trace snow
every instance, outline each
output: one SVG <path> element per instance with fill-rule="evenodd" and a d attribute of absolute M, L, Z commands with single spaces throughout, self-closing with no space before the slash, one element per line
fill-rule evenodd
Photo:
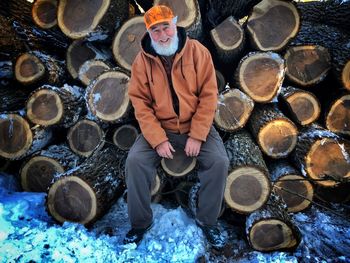
<path fill-rule="evenodd" d="M 130 226 L 127 215 L 127 205 L 122 197 L 114 204 L 107 214 L 98 221 L 89 229 L 79 224 L 67 222 L 62 225 L 56 223 L 47 213 L 45 209 L 45 193 L 20 192 L 17 181 L 10 175 L 1 172 L 0 177 L 0 262 L 104 262 L 205 262 L 331 262 L 350 262 L 350 222 L 344 218 L 340 218 L 326 210 L 322 210 L 314 205 L 308 212 L 296 214 L 294 218 L 303 234 L 303 239 L 296 252 L 280 252 L 262 253 L 251 249 L 247 243 L 240 225 L 236 220 L 238 216 L 230 215 L 235 220 L 225 219 L 220 219 L 220 223 L 227 229 L 232 244 L 231 255 L 214 255 L 209 250 L 201 229 L 197 227 L 194 220 L 185 209 L 173 204 L 166 202 L 152 204 L 154 216 L 154 226 L 147 232 L 139 245 L 133 244 L 123 245 L 122 241 Z M 339 213 L 348 214 L 350 210 L 345 205 L 333 208 Z"/>

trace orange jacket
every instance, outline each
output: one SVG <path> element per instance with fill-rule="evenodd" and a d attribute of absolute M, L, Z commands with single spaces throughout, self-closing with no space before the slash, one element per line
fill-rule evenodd
<path fill-rule="evenodd" d="M 129 84 L 128 91 L 130 99 L 135 110 L 135 116 L 139 123 L 142 132 L 145 138 L 150 144 L 154 148 L 161 143 L 168 140 L 165 130 L 183 134 L 188 133 L 190 137 L 205 141 L 211 127 L 217 105 L 217 85 L 215 71 L 210 53 L 205 47 L 196 40 L 193 40 L 186 37 L 184 29 L 178 27 L 179 43 L 181 49 L 176 53 L 171 71 L 173 86 L 179 100 L 179 115 L 176 114 L 173 108 L 172 98 L 167 75 L 160 58 L 150 46 L 150 38 L 147 32 L 143 38 L 142 43 L 142 49 L 136 57 L 133 63 L 131 77 Z"/>

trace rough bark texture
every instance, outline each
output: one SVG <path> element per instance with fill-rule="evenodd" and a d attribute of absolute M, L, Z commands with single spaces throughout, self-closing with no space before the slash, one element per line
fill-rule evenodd
<path fill-rule="evenodd" d="M 66 221 L 77 222 L 87 225 L 91 224 L 104 214 L 121 194 L 123 189 L 117 166 L 120 155 L 116 149 L 112 147 L 108 147 L 96 152 L 78 167 L 70 170 L 60 175 L 50 187 L 48 192 L 46 204 L 48 211 L 57 221 L 62 223 Z"/>
<path fill-rule="evenodd" d="M 268 199 L 270 192 L 270 180 L 268 176 L 268 171 L 260 150 L 253 140 L 250 134 L 246 131 L 242 129 L 232 134 L 225 143 L 225 147 L 230 161 L 229 171 L 224 196 L 226 203 L 229 207 L 240 213 L 248 214 L 262 207 Z"/>

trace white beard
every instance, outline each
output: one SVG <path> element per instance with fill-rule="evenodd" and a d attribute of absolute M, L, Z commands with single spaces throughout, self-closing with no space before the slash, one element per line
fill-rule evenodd
<path fill-rule="evenodd" d="M 178 48 L 179 43 L 179 39 L 177 34 L 176 32 L 172 39 L 171 37 L 170 44 L 166 46 L 165 46 L 156 42 L 151 38 L 151 44 L 154 49 L 158 55 L 165 56 L 171 56 L 175 54 Z"/>

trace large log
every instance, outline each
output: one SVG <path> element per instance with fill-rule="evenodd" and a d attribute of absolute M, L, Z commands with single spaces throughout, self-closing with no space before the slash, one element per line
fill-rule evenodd
<path fill-rule="evenodd" d="M 256 49 L 263 51 L 277 51 L 283 49 L 293 37 L 295 37 L 299 29 L 300 23 L 300 16 L 298 11 L 293 2 L 289 1 L 271 0 L 264 0 L 253 7 L 252 13 L 250 15 L 247 22 L 247 32 L 252 46 Z"/>
<path fill-rule="evenodd" d="M 78 120 L 80 115 L 84 109 L 83 90 L 79 87 L 65 84 L 62 88 L 46 85 L 44 85 L 35 90 L 30 96 L 26 104 L 27 116 L 30 121 L 36 124 L 44 126 L 50 126 L 55 125 L 67 128 L 75 124 Z"/>
<path fill-rule="evenodd" d="M 39 126 L 31 127 L 29 123 L 20 115 L 15 113 L 2 113 L 0 116 L 0 156 L 4 158 L 12 160 L 16 160 L 21 159 L 33 153 L 42 149 L 51 142 L 53 135 L 51 130 L 46 128 L 40 127 Z"/>
<path fill-rule="evenodd" d="M 225 143 L 225 147 L 230 161 L 229 171 L 226 183 L 224 198 L 227 205 L 232 209 L 240 213 L 248 214 L 260 208 L 265 204 L 269 197 L 271 189 L 269 175 L 266 165 L 263 159 L 262 154 L 258 146 L 257 146 L 248 132 L 242 129 L 234 133 L 232 133 Z"/>
<path fill-rule="evenodd" d="M 350 153 L 350 143 L 338 136 L 334 133 L 314 124 L 305 128 L 299 133 L 298 140 L 295 150 L 291 156 L 294 162 L 304 175 L 306 175 L 313 182 L 324 187 L 333 187 L 342 183 L 348 182 L 350 178 L 350 163 L 349 159 Z"/>
<path fill-rule="evenodd" d="M 105 134 L 103 130 L 98 123 L 94 121 L 86 119 L 80 119 L 76 124 L 69 128 L 67 135 L 67 139 L 69 146 L 73 152 L 80 156 L 85 157 L 89 156 L 97 149 L 103 147 L 104 143 Z"/>
<path fill-rule="evenodd" d="M 272 52 L 251 52 L 242 58 L 236 70 L 235 76 L 238 87 L 248 95 L 255 101 L 261 103 L 271 102 L 276 97 L 284 79 L 285 71 L 284 61 L 282 57 L 276 53 Z"/>
<path fill-rule="evenodd" d="M 67 221 L 80 223 L 89 226 L 106 212 L 117 198 L 122 194 L 123 188 L 121 179 L 119 177 L 118 162 L 121 157 L 120 153 L 113 147 L 108 147 L 96 152 L 76 168 L 59 175 L 50 187 L 47 195 L 46 206 L 49 213 L 54 219 L 61 223 Z"/>
<path fill-rule="evenodd" d="M 350 135 L 350 94 L 346 94 L 342 96 L 341 96 L 332 102 L 331 105 L 330 109 L 326 112 L 326 118 L 325 124 L 327 129 L 333 132 L 345 135 Z"/>
<path fill-rule="evenodd" d="M 248 96 L 243 92 L 238 89 L 228 89 L 222 92 L 221 92 L 218 98 L 218 104 L 214 119 L 215 124 L 219 129 L 230 132 L 243 128 L 248 120 L 254 107 L 254 101 Z"/>
<path fill-rule="evenodd" d="M 100 74 L 104 71 L 110 69 L 111 69 L 111 65 L 106 61 L 95 59 L 85 61 L 79 68 L 78 75 L 79 80 L 85 85 L 88 86 L 90 83 L 92 81 Z"/>
<path fill-rule="evenodd" d="M 60 174 L 79 165 L 81 161 L 79 157 L 72 152 L 70 150 L 66 145 L 51 145 L 48 149 L 37 152 L 24 161 L 20 170 L 21 184 L 24 191 L 39 192 L 46 192 L 51 183 L 53 179 L 55 174 Z"/>
<path fill-rule="evenodd" d="M 312 184 L 295 168 L 285 158 L 280 160 L 276 160 L 269 162 L 267 162 L 270 174 L 270 177 L 273 182 L 273 189 L 277 195 L 281 197 L 286 204 L 288 212 L 294 213 L 302 211 L 308 208 L 313 200 L 314 194 L 314 189 Z"/>
<path fill-rule="evenodd" d="M 317 97 L 312 93 L 308 91 L 296 88 L 291 86 L 282 87 L 281 91 L 279 95 L 279 101 L 281 105 L 281 110 L 286 109 L 284 112 L 295 122 L 303 126 L 308 125 L 314 122 L 319 118 L 321 111 L 321 106 Z"/>
<path fill-rule="evenodd" d="M 105 71 L 96 78 L 94 82 L 89 85 L 86 90 L 85 97 L 88 109 L 92 115 L 98 119 L 103 122 L 111 123 L 120 122 L 128 117 L 130 109 L 131 104 L 128 95 L 128 89 L 129 75 L 124 71 L 115 69 L 115 70 Z"/>
<path fill-rule="evenodd" d="M 272 194 L 266 206 L 248 216 L 246 223 L 246 232 L 249 243 L 253 249 L 265 252 L 279 250 L 293 251 L 297 248 L 301 240 L 301 235 L 300 231 L 295 224 L 293 219 L 290 217 L 285 209 L 285 205 L 280 198 Z"/>
<path fill-rule="evenodd" d="M 203 30 L 200 10 L 199 5 L 197 0 L 179 0 L 175 1 L 167 0 L 154 0 L 153 3 L 155 6 L 160 4 L 168 6 L 173 10 L 175 16 L 178 16 L 177 25 L 185 28 L 187 33 L 191 38 L 201 40 L 203 39 Z"/>
<path fill-rule="evenodd" d="M 77 1 L 60 0 L 59 2 L 57 16 L 59 26 L 63 33 L 72 39 L 89 38 L 104 40 L 110 37 L 114 30 L 120 27 L 121 23 L 129 16 L 129 5 L 127 0 L 115 0 Z"/>
<path fill-rule="evenodd" d="M 123 124 L 114 130 L 112 137 L 112 140 L 115 145 L 122 150 L 127 151 L 131 148 L 140 132 L 138 130 L 134 125 L 128 124 Z"/>
<path fill-rule="evenodd" d="M 243 29 L 241 25 L 231 16 L 230 16 L 217 26 L 210 31 L 210 36 L 215 48 L 215 58 L 219 60 L 219 63 L 224 63 L 226 64 L 233 63 L 240 59 L 244 48 L 245 42 L 245 34 Z"/>
<path fill-rule="evenodd" d="M 287 50 L 284 56 L 285 61 L 286 65 L 286 77 L 293 82 L 301 86 L 309 86 L 314 85 L 322 81 L 327 75 L 331 67 L 331 56 L 328 49 L 321 46 L 315 45 L 303 45 L 299 46 L 290 46 Z"/>
<path fill-rule="evenodd" d="M 55 85 L 62 85 L 67 79 L 64 63 L 56 58 L 41 51 L 30 51 L 19 55 L 16 59 L 14 66 L 14 76 L 17 81 L 24 85 L 32 85 L 39 86 L 44 84 Z"/>
<path fill-rule="evenodd" d="M 131 66 L 136 56 L 141 49 L 141 40 L 146 32 L 146 28 L 143 20 L 143 16 L 136 16 L 127 20 L 123 24 L 119 29 L 114 37 L 112 45 L 112 49 L 114 58 L 119 65 L 124 68 L 130 71 L 131 70 Z"/>
<path fill-rule="evenodd" d="M 263 152 L 270 157 L 275 158 L 283 158 L 288 156 L 294 149 L 296 145 L 297 141 L 298 130 L 294 123 L 288 118 L 280 111 L 275 102 L 270 104 L 256 105 L 250 118 L 248 121 L 248 126 Z"/>

